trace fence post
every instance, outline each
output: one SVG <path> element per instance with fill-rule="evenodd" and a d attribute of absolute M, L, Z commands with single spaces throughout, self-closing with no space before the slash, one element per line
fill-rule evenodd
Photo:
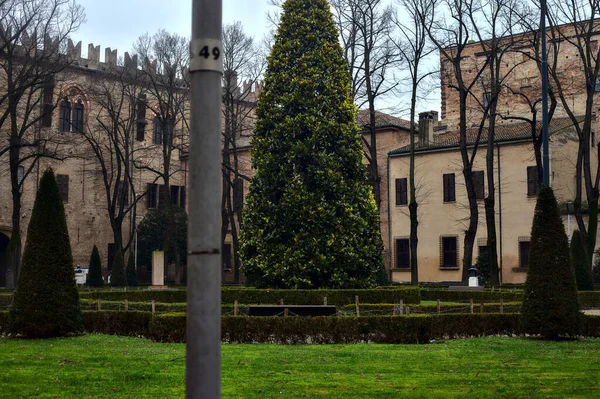
<path fill-rule="evenodd" d="M 358 317 L 360 316 L 359 303 L 359 297 L 357 294 L 355 297 L 356 316 Z"/>
<path fill-rule="evenodd" d="M 152 300 L 152 315 L 156 314 L 155 313 L 155 300 Z"/>
<path fill-rule="evenodd" d="M 400 314 L 404 314 L 404 312 L 403 299 L 400 299 Z"/>
<path fill-rule="evenodd" d="M 288 317 L 289 313 L 288 308 L 285 308 L 284 311 L 284 317 Z"/>
<path fill-rule="evenodd" d="M 392 314 L 393 316 L 398 314 L 396 304 L 394 301 L 393 312 Z"/>
<path fill-rule="evenodd" d="M 126 298 L 124 301 L 124 307 L 125 311 L 128 311 L 128 301 Z"/>
<path fill-rule="evenodd" d="M 440 300 L 438 298 L 437 303 L 437 313 L 440 314 L 441 312 Z"/>
<path fill-rule="evenodd" d="M 327 305 L 327 296 L 325 296 L 324 299 L 324 305 Z"/>
<path fill-rule="evenodd" d="M 500 313 L 503 313 L 503 300 L 501 297 L 500 302 Z"/>
<path fill-rule="evenodd" d="M 284 300 L 282 299 L 280 299 L 280 305 L 284 305 Z"/>
<path fill-rule="evenodd" d="M 102 310 L 101 309 L 101 299 L 98 299 L 97 308 L 98 311 Z"/>
<path fill-rule="evenodd" d="M 234 316 L 238 316 L 238 301 L 236 300 L 234 300 Z"/>
<path fill-rule="evenodd" d="M 484 311 L 484 302 L 482 301 L 480 305 L 480 313 L 482 313 L 483 315 Z"/>
<path fill-rule="evenodd" d="M 470 313 L 473 314 L 474 312 L 473 300 L 471 297 L 470 302 Z"/>
<path fill-rule="evenodd" d="M 408 305 L 406 308 L 406 314 L 409 315 L 410 313 L 410 308 Z"/>

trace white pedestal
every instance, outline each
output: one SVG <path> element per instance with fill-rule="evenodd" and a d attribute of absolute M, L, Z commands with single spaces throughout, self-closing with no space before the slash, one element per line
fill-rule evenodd
<path fill-rule="evenodd" d="M 152 251 L 152 282 L 153 286 L 164 286 L 164 251 Z"/>

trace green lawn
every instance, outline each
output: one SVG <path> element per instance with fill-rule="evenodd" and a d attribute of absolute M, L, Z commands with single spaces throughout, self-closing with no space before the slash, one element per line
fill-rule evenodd
<path fill-rule="evenodd" d="M 511 338 L 486 337 L 451 341 L 426 345 L 328 345 L 324 346 L 222 345 L 223 372 L 222 389 L 224 398 L 393 398 L 472 397 L 537 398 L 600 397 L 600 339 L 587 339 L 575 342 L 549 342 Z M 0 339 L 0 398 L 72 398 L 93 397 L 136 398 L 147 397 L 168 398 L 184 396 L 184 344 L 157 344 L 144 339 L 97 335 L 89 335 L 75 338 L 31 341 Z"/>

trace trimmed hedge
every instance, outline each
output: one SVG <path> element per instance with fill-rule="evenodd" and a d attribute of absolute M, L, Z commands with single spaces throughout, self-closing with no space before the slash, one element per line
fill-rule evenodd
<path fill-rule="evenodd" d="M 581 291 L 578 293 L 580 305 L 581 308 L 592 307 L 600 307 L 600 291 Z"/>
<path fill-rule="evenodd" d="M 133 311 L 114 311 L 108 310 L 106 311 L 83 311 L 83 315 L 85 330 L 88 333 L 97 333 L 128 336 L 149 336 L 149 328 L 152 317 L 151 312 Z"/>
<path fill-rule="evenodd" d="M 221 293 L 222 303 L 232 303 L 236 300 L 241 304 L 278 304 L 282 298 L 286 304 L 302 305 L 323 304 L 323 298 L 327 296 L 328 304 L 340 306 L 355 303 L 355 295 L 359 295 L 359 303 L 392 303 L 397 302 L 401 299 L 408 304 L 420 303 L 420 289 L 416 287 L 407 287 L 345 290 L 324 289 L 320 290 L 294 290 L 272 289 L 235 288 L 223 287 Z M 111 301 L 122 301 L 126 299 L 132 302 L 154 301 L 163 303 L 186 302 L 186 290 L 144 290 L 118 291 L 98 290 L 96 291 L 80 291 L 80 299 L 99 299 Z"/>
<path fill-rule="evenodd" d="M 506 302 L 521 302 L 523 297 L 523 290 L 499 291 L 459 291 L 439 289 L 421 289 L 421 300 L 430 300 L 434 301 L 438 300 L 448 302 L 453 302 L 468 301 L 472 298 L 475 302 L 486 301 L 495 301 L 499 302 L 502 298 Z"/>
<path fill-rule="evenodd" d="M 7 311 L 0 311 L 0 334 L 7 333 L 8 331 L 9 316 L 9 312 Z"/>

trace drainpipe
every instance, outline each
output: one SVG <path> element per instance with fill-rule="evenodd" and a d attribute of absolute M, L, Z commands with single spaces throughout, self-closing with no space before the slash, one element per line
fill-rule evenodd
<path fill-rule="evenodd" d="M 390 190 L 390 157 L 388 153 L 387 158 L 387 182 L 388 186 L 387 195 L 388 208 L 387 206 L 388 220 L 387 222 L 388 226 L 388 251 L 387 255 L 389 268 L 389 278 L 390 284 L 392 281 L 392 255 L 391 257 L 392 251 L 391 226 L 391 213 Z"/>
<path fill-rule="evenodd" d="M 500 152 L 500 148 L 499 144 L 496 144 L 497 149 L 498 171 L 498 201 L 499 223 L 499 275 L 500 285 L 502 285 L 503 279 L 503 247 L 502 224 L 502 203 L 501 180 L 501 171 Z"/>

